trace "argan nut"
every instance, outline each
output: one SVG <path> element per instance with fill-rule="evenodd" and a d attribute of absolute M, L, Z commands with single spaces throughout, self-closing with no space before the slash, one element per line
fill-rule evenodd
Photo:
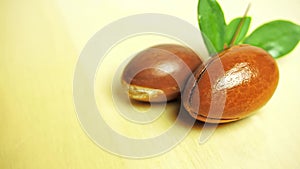
<path fill-rule="evenodd" d="M 274 59 L 267 52 L 260 48 L 248 45 L 239 45 L 230 48 L 222 52 L 208 61 L 205 66 L 200 67 L 189 79 L 186 84 L 183 94 L 183 103 L 185 108 L 191 116 L 203 122 L 218 123 L 224 123 L 241 119 L 248 116 L 266 104 L 272 96 L 276 89 L 279 77 L 279 73 L 277 65 Z"/>
<path fill-rule="evenodd" d="M 202 61 L 198 55 L 189 48 L 183 46 L 172 44 L 163 44 L 161 45 L 153 46 L 137 54 L 128 64 L 125 68 L 122 75 L 122 82 L 127 88 L 129 97 L 132 99 L 145 102 L 160 102 L 169 101 L 175 99 L 179 96 L 181 90 L 186 80 L 199 65 L 202 64 Z"/>

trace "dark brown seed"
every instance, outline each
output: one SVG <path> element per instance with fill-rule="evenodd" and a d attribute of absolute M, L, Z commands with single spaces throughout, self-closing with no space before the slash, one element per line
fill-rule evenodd
<path fill-rule="evenodd" d="M 143 51 L 137 54 L 128 64 L 125 68 L 122 77 L 122 83 L 127 87 L 128 91 L 129 97 L 135 100 L 147 102 L 160 102 L 167 101 L 175 99 L 179 96 L 180 91 L 183 87 L 185 81 L 200 64 L 202 64 L 202 61 L 198 55 L 189 48 L 183 46 L 171 44 L 165 44 L 163 45 L 154 46 Z"/>

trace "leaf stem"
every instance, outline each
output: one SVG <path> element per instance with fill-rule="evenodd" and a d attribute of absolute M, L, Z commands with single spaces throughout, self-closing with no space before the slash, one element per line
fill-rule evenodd
<path fill-rule="evenodd" d="M 237 28 L 233 37 L 230 42 L 229 48 L 233 46 L 239 34 L 244 23 L 249 10 L 251 5 L 251 3 L 249 3 L 243 17 L 239 23 L 238 27 Z"/>

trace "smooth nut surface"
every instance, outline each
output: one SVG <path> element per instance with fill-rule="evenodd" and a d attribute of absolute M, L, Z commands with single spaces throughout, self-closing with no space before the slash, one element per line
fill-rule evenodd
<path fill-rule="evenodd" d="M 122 79 L 122 83 L 127 87 L 129 96 L 132 99 L 140 101 L 149 102 L 160 102 L 172 100 L 177 98 L 186 80 L 199 65 L 203 63 L 200 57 L 189 48 L 183 46 L 171 44 L 164 44 L 151 47 L 137 54 L 128 64 L 125 68 L 123 72 Z"/>
<path fill-rule="evenodd" d="M 248 45 L 239 45 L 226 50 L 209 60 L 207 64 L 199 68 L 189 79 L 184 90 L 183 99 L 185 109 L 195 118 L 199 120 L 214 123 L 223 123 L 238 120 L 248 116 L 254 111 L 265 105 L 272 96 L 276 89 L 279 77 L 279 73 L 277 65 L 275 61 L 267 52 L 260 48 Z M 224 103 L 222 108 L 222 99 L 226 99 Z"/>

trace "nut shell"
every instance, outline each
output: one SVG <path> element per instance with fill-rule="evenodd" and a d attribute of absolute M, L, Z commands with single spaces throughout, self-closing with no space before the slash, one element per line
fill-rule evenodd
<path fill-rule="evenodd" d="M 272 96 L 276 89 L 279 77 L 279 73 L 277 65 L 274 59 L 267 52 L 260 48 L 248 45 L 238 45 L 230 48 L 209 60 L 207 64 L 199 68 L 188 80 L 183 95 L 183 101 L 185 109 L 195 118 L 201 121 L 213 123 L 223 123 L 238 120 L 248 116 L 253 112 L 266 104 Z"/>
<path fill-rule="evenodd" d="M 123 71 L 122 80 L 123 85 L 127 87 L 129 96 L 132 99 L 145 102 L 162 102 L 172 100 L 178 97 L 180 92 L 183 87 L 186 80 L 199 65 L 202 64 L 202 61 L 198 55 L 189 48 L 183 46 L 171 44 L 164 44 L 151 47 L 137 54 L 128 64 Z"/>

